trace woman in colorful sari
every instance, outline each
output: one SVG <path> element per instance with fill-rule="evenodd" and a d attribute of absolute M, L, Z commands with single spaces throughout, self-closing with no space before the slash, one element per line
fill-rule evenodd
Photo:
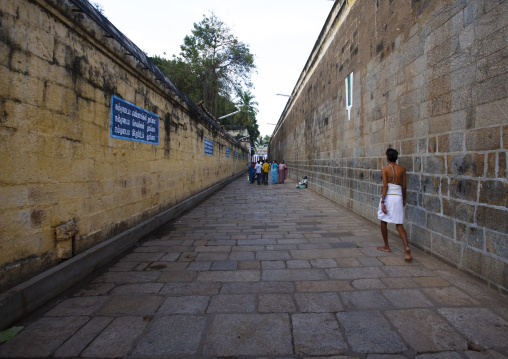
<path fill-rule="evenodd" d="M 273 184 L 278 184 L 278 165 L 276 161 L 274 161 L 271 167 L 272 183 Z"/>
<path fill-rule="evenodd" d="M 287 177 L 287 171 L 288 171 L 287 167 L 284 162 L 284 159 L 279 166 L 278 168 L 279 174 L 278 178 L 279 184 L 283 184 L 284 182 Z"/>
<path fill-rule="evenodd" d="M 249 180 L 251 184 L 254 183 L 256 171 L 254 162 L 253 161 L 249 167 Z"/>

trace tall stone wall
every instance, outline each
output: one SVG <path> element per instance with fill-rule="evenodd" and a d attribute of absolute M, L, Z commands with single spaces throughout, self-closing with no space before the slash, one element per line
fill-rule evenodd
<path fill-rule="evenodd" d="M 144 220 L 245 169 L 248 153 L 209 117 L 175 88 L 159 78 L 74 3 L 67 0 L 0 0 L 0 224 L 0 290 L 8 288 L 139 223 Z M 111 115 L 111 100 L 114 95 L 160 116 L 159 145 L 112 138 L 110 133 Z M 205 155 L 204 138 L 214 142 L 214 155 Z M 227 147 L 232 155 L 226 157 Z"/>
<path fill-rule="evenodd" d="M 346 0 L 336 2 L 302 74 L 275 129 L 269 152 L 271 158 L 286 161 L 291 178 L 307 175 L 312 189 L 375 222 L 382 184 L 380 168 L 386 164 L 385 151 L 389 146 L 400 152 L 399 162 L 408 170 L 408 203 L 405 210 L 406 224 L 411 243 L 482 278 L 494 286 L 506 290 L 508 286 L 508 187 L 507 174 L 508 124 L 508 1 L 490 0 L 392 0 L 388 1 Z M 348 114 L 346 103 L 346 79 L 352 72 L 352 106 Z"/>

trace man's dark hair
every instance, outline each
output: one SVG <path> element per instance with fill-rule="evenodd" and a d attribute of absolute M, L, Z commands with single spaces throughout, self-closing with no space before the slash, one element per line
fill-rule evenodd
<path fill-rule="evenodd" d="M 392 148 L 388 148 L 386 152 L 387 157 L 390 162 L 396 162 L 398 158 L 398 151 Z"/>

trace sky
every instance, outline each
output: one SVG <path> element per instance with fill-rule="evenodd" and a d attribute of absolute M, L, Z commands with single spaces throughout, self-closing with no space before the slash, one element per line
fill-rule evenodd
<path fill-rule="evenodd" d="M 150 56 L 157 55 L 172 59 L 173 54 L 178 55 L 185 36 L 192 34 L 193 24 L 201 21 L 204 15 L 209 16 L 211 11 L 231 29 L 231 33 L 241 41 L 250 46 L 251 53 L 255 55 L 256 72 L 251 79 L 254 85 L 252 92 L 259 105 L 257 119 L 261 136 L 271 135 L 289 98 L 277 94 L 291 94 L 328 16 L 334 2 L 329 0 L 146 0 L 92 0 L 102 5 L 105 15 L 113 25 Z"/>

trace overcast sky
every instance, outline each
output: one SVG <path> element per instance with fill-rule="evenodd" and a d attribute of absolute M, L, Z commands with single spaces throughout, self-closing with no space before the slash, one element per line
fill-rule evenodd
<path fill-rule="evenodd" d="M 259 103 L 257 120 L 260 128 L 261 135 L 271 135 L 275 126 L 281 114 L 288 99 L 276 93 L 287 94 L 291 93 L 317 39 L 334 2 L 329 0 L 143 0 L 91 0 L 103 5 L 104 13 L 113 24 L 140 48 L 150 56 L 167 54 L 168 59 L 174 54 L 178 55 L 185 36 L 190 35 L 194 24 L 199 22 L 212 11 L 230 28 L 232 33 L 241 41 L 249 45 L 251 51 L 255 56 L 258 73 L 252 77 L 255 100 Z"/>

